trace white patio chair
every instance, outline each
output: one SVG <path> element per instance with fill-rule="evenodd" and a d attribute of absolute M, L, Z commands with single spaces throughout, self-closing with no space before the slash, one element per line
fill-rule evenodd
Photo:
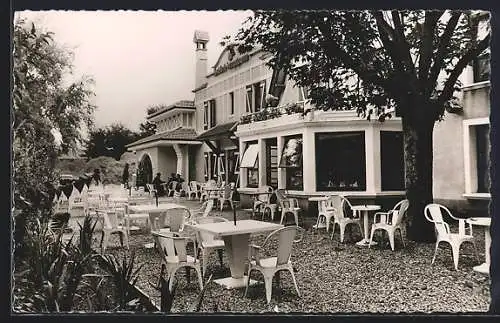
<path fill-rule="evenodd" d="M 186 248 L 188 241 L 192 241 L 194 245 L 197 245 L 195 241 L 188 237 L 180 237 L 175 235 L 177 234 L 170 232 L 152 232 L 157 250 L 159 251 L 162 258 L 162 265 L 166 265 L 167 272 L 169 279 L 169 288 L 171 291 L 175 278 L 175 274 L 178 269 L 187 267 L 194 268 L 197 274 L 200 290 L 203 288 L 202 275 L 201 273 L 200 262 L 197 258 L 197 247 L 193 248 L 193 256 L 188 255 Z"/>
<path fill-rule="evenodd" d="M 153 184 L 146 184 L 147 190 L 148 188 L 149 194 L 152 198 L 153 197 L 158 193 L 156 189 L 155 189 Z"/>
<path fill-rule="evenodd" d="M 261 211 L 259 212 L 263 212 L 266 204 L 269 203 L 270 194 L 258 194 L 254 200 L 253 207 L 253 213 L 255 214 L 256 209 Z M 266 192 L 273 193 L 274 189 L 272 188 L 273 187 L 265 185 L 267 186 L 262 186 L 258 188 L 259 192 Z"/>
<path fill-rule="evenodd" d="M 298 200 L 295 198 L 288 198 L 280 201 L 281 217 L 280 224 L 282 224 L 287 215 L 293 215 L 294 217 L 295 223 L 297 227 L 299 224 L 298 217 L 299 219 L 299 213 L 301 209 Z"/>
<path fill-rule="evenodd" d="M 363 232 L 361 225 L 361 220 L 358 214 L 355 210 L 352 210 L 352 205 L 347 198 L 333 194 L 332 199 L 333 203 L 333 207 L 338 210 L 335 214 L 334 219 L 335 217 L 334 227 L 332 231 L 331 238 L 333 241 L 335 230 L 335 226 L 338 224 L 340 232 L 340 242 L 343 243 L 345 230 L 348 225 L 355 225 L 359 228 L 361 235 Z M 350 216 L 345 212 L 352 212 L 352 216 Z"/>
<path fill-rule="evenodd" d="M 335 229 L 335 198 L 333 196 L 329 196 L 328 199 L 318 201 L 318 214 L 316 224 L 312 225 L 313 234 L 315 229 L 319 233 L 319 229 L 326 229 L 326 232 L 329 232 L 330 224 L 334 224 L 333 225 Z M 341 197 L 336 197 L 339 198 Z M 333 217 L 333 222 L 332 220 Z"/>
<path fill-rule="evenodd" d="M 176 189 L 178 182 L 176 181 L 171 181 L 168 186 L 167 191 L 167 195 L 168 197 L 173 196 L 176 191 Z"/>
<path fill-rule="evenodd" d="M 428 204 L 424 209 L 424 214 L 427 220 L 434 223 L 437 238 L 436 242 L 434 255 L 431 263 L 434 263 L 439 245 L 442 242 L 449 243 L 452 249 L 452 254 L 455 270 L 458 270 L 459 255 L 460 247 L 464 242 L 468 242 L 473 245 L 476 257 L 478 259 L 477 250 L 473 238 L 472 225 L 465 220 L 454 217 L 449 210 L 449 209 L 442 205 L 438 204 Z M 444 221 L 442 211 L 443 211 L 451 218 L 457 221 L 459 226 L 458 233 L 452 233 L 448 224 Z"/>
<path fill-rule="evenodd" d="M 392 251 L 394 251 L 395 244 L 394 242 L 396 229 L 400 231 L 399 232 L 403 246 L 405 248 L 405 244 L 402 232 L 402 228 L 403 220 L 406 214 L 409 205 L 409 201 L 406 199 L 399 202 L 395 205 L 393 209 L 387 212 L 379 212 L 375 213 L 374 218 L 374 223 L 372 224 L 371 231 L 369 249 L 373 240 L 374 232 L 377 230 L 381 230 L 386 231 L 389 237 L 389 240 Z"/>
<path fill-rule="evenodd" d="M 233 198 L 233 191 L 230 184 L 224 186 L 224 190 L 222 191 L 221 191 L 219 199 L 220 209 L 222 212 L 224 204 L 228 201 L 231 208 L 232 209 L 234 209 Z"/>
<path fill-rule="evenodd" d="M 196 199 L 200 193 L 200 190 L 197 181 L 190 181 L 189 184 L 189 190 L 188 197 L 190 200 L 192 195 L 193 197 L 193 194 L 195 199 Z"/>
<path fill-rule="evenodd" d="M 261 246 L 251 244 L 249 252 L 248 278 L 245 292 L 245 296 L 247 295 L 249 286 L 251 272 L 254 270 L 261 272 L 264 277 L 267 303 L 271 302 L 272 290 L 272 281 L 274 276 L 278 271 L 285 270 L 290 272 L 297 293 L 300 298 L 300 293 L 297 284 L 291 260 L 291 257 L 293 242 L 300 241 L 295 239 L 298 230 L 304 230 L 296 226 L 287 226 L 276 230 L 269 234 Z M 269 245 L 272 238 L 278 236 L 278 247 L 276 251 L 270 250 L 273 246 Z M 261 254 L 272 254 L 276 255 L 268 258 L 260 258 Z"/>
<path fill-rule="evenodd" d="M 188 221 L 191 216 L 190 211 L 186 208 L 172 208 L 160 213 L 149 213 L 151 227 L 151 231 L 162 232 L 176 232 L 178 233 L 184 231 L 184 224 Z"/>
<path fill-rule="evenodd" d="M 180 192 L 181 196 L 183 191 L 186 199 L 189 199 L 189 196 L 191 191 L 189 185 L 189 184 L 185 181 L 181 183 L 181 188 Z"/>
<path fill-rule="evenodd" d="M 118 217 L 116 212 L 108 210 L 98 209 L 97 212 L 98 216 L 103 219 L 103 228 L 102 249 L 104 253 L 108 245 L 111 234 L 116 233 L 120 234 L 120 241 L 123 247 L 123 240 L 125 240 L 125 244 L 127 249 L 129 249 L 129 244 L 127 231 L 125 227 L 119 223 Z"/>
<path fill-rule="evenodd" d="M 225 247 L 224 241 L 220 239 L 216 239 L 214 235 L 207 232 L 201 231 L 197 231 L 196 235 L 198 244 L 198 248 L 201 250 L 202 256 L 202 273 L 204 278 L 207 266 L 210 253 L 215 250 L 217 250 L 219 257 L 220 264 L 223 266 L 223 262 L 222 253 Z M 225 222 L 230 222 L 226 219 L 221 217 L 203 217 L 195 219 L 196 224 L 214 223 Z"/>
<path fill-rule="evenodd" d="M 214 207 L 214 200 L 210 199 L 202 203 L 202 206 L 201 204 L 200 208 L 190 210 L 192 218 L 205 217 L 209 216 L 210 213 Z"/>

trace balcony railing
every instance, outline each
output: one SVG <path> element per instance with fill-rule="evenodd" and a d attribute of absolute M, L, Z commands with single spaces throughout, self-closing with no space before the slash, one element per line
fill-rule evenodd
<path fill-rule="evenodd" d="M 274 107 L 267 107 L 259 111 L 252 113 L 244 115 L 240 118 L 240 125 L 248 124 L 254 122 L 263 121 L 278 118 L 283 115 L 290 115 L 299 113 L 303 116 L 309 112 L 313 107 L 308 103 L 311 101 L 308 100 L 295 103 Z"/>

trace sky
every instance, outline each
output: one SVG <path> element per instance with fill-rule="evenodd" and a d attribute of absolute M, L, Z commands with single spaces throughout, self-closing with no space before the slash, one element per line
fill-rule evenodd
<path fill-rule="evenodd" d="M 139 124 L 145 120 L 147 106 L 155 104 L 170 104 L 180 100 L 194 100 L 193 92 L 195 79 L 195 46 L 193 36 L 195 30 L 206 30 L 209 34 L 210 40 L 207 46 L 209 72 L 223 49 L 219 44 L 224 36 L 236 33 L 244 20 L 251 15 L 250 11 L 71 11 L 53 11 L 24 11 L 16 13 L 16 17 L 23 17 L 33 21 L 45 30 L 54 32 L 54 38 L 57 43 L 72 50 L 74 54 L 74 75 L 75 79 L 85 75 L 91 76 L 95 81 L 93 102 L 97 107 L 94 115 L 97 128 L 119 122 L 133 130 L 138 130 Z"/>

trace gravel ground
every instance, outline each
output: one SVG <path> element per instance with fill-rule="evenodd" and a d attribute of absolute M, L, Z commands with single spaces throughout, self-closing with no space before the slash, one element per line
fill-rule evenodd
<path fill-rule="evenodd" d="M 244 297 L 244 289 L 226 290 L 213 282 L 206 293 L 202 308 L 202 312 L 239 312 L 258 313 L 279 311 L 284 312 L 384 313 L 445 312 L 486 312 L 490 303 L 489 288 L 490 281 L 487 276 L 476 273 L 471 268 L 478 264 L 473 254 L 473 248 L 466 244 L 461 251 L 458 272 L 453 269 L 451 249 L 443 244 L 440 248 L 435 264 L 431 265 L 435 244 L 426 244 L 407 241 L 404 249 L 396 237 L 396 249 L 393 253 L 387 244 L 369 249 L 357 246 L 353 243 L 362 237 L 355 229 L 352 235 L 347 234 L 345 243 L 339 243 L 338 231 L 333 241 L 324 233 L 321 239 L 307 231 L 302 240 L 294 245 L 292 260 L 297 270 L 296 277 L 302 297 L 297 296 L 289 273 L 282 272 L 280 287 L 274 279 L 273 295 L 270 305 L 266 302 L 264 284 L 259 284 L 250 288 L 248 297 Z M 147 283 L 156 284 L 160 269 L 160 259 L 156 250 L 144 248 L 144 244 L 153 241 L 146 229 L 131 233 L 130 242 L 131 249 L 135 250 L 139 263 L 144 263 L 137 285 L 151 297 L 156 304 L 160 304 L 160 294 Z M 172 309 L 174 313 L 191 312 L 200 290 L 193 270 L 191 272 L 191 283 L 187 283 L 183 270 L 176 274 L 178 286 Z M 220 266 L 216 252 L 211 255 L 207 275 L 213 274 L 214 279 L 229 276 L 228 258 L 224 255 L 224 267 Z M 484 260 L 484 235 L 483 230 L 475 227 L 476 244 L 481 262 Z M 118 237 L 114 236 L 110 241 L 108 252 L 117 255 L 127 251 L 120 247 Z M 257 244 L 262 242 L 267 234 L 256 234 L 250 239 Z M 197 208 L 200 203 L 193 201 L 181 202 L 191 208 Z M 248 218 L 244 211 L 238 210 L 238 219 Z M 252 278 L 262 281 L 262 276 L 254 270 Z M 232 211 L 224 211 L 222 216 L 232 219 Z M 307 218 L 303 226 L 307 228 L 315 220 Z M 100 234 L 96 232 L 96 241 Z"/>

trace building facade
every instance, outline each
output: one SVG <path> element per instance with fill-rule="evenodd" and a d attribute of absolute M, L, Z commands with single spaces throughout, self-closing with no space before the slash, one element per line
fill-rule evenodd
<path fill-rule="evenodd" d="M 157 124 L 157 134 L 129 145 L 129 150 L 136 150 L 140 163 L 151 163 L 151 172 L 176 172 L 188 179 L 204 182 L 210 179 L 237 183 L 243 206 L 251 204 L 251 195 L 264 185 L 286 190 L 289 195 L 297 197 L 303 208 L 309 209 L 308 197 L 329 194 L 342 194 L 360 203 L 376 202 L 387 208 L 404 196 L 404 170 L 402 124 L 399 117 L 393 116 L 383 122 L 376 120 L 368 121 L 358 116 L 354 110 L 332 111 L 315 110 L 307 98 L 307 91 L 297 86 L 280 71 L 273 71 L 266 64 L 271 56 L 257 48 L 242 55 L 231 44 L 223 50 L 216 63 L 209 72 L 207 58 L 208 32 L 196 31 L 194 35 L 196 66 L 194 101 L 183 101 L 148 116 L 148 120 Z M 484 213 L 489 197 L 489 93 L 488 68 L 483 56 L 462 74 L 462 110 L 447 112 L 443 121 L 436 123 L 434 134 L 433 192 L 436 201 L 456 209 L 476 209 Z"/>

